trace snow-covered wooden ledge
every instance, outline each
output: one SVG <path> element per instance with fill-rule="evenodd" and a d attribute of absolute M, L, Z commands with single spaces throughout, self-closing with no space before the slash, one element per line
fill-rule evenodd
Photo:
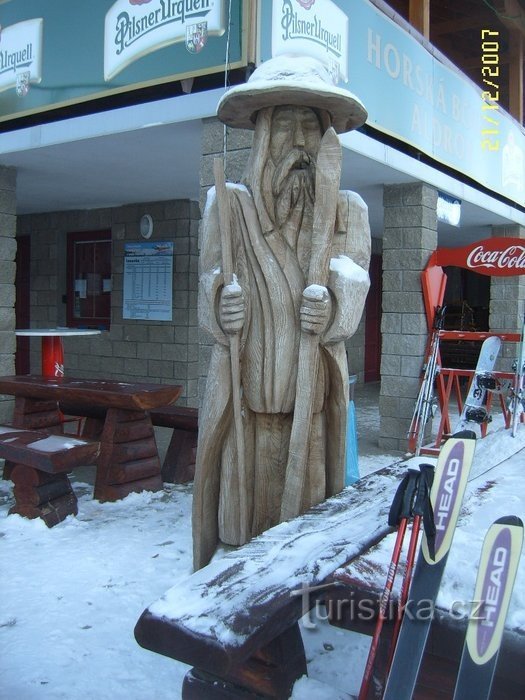
<path fill-rule="evenodd" d="M 232 683 L 261 693 L 264 687 L 268 697 L 289 697 L 284 694 L 305 671 L 304 652 L 297 623 L 304 613 L 304 606 L 315 602 L 316 593 L 300 595 L 294 592 L 321 585 L 334 570 L 366 551 L 388 533 L 387 518 L 393 495 L 407 466 L 400 463 L 371 474 L 298 518 L 274 527 L 240 548 L 212 561 L 208 566 L 180 580 L 160 599 L 144 611 L 135 628 L 135 637 L 141 646 L 196 667 L 185 679 L 183 698 L 201 697 L 214 698 L 218 688 Z"/>

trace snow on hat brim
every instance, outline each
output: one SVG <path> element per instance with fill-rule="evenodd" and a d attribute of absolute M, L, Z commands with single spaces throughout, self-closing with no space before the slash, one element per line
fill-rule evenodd
<path fill-rule="evenodd" d="M 234 87 L 224 94 L 218 104 L 217 113 L 220 120 L 229 126 L 254 130 L 257 112 L 263 108 L 283 105 L 304 106 L 327 111 L 332 116 L 332 125 L 338 134 L 363 126 L 367 117 L 367 112 L 360 100 L 347 90 L 334 86 L 327 70 L 320 62 L 312 58 L 295 56 L 280 56 L 269 60 L 259 66 L 250 77 L 247 83 Z"/>

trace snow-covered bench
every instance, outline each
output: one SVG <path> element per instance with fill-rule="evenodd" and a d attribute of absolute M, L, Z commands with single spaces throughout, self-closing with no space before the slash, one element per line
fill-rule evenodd
<path fill-rule="evenodd" d="M 53 434 L 42 430 L 29 430 L 6 425 L 0 425 L 0 458 L 10 461 L 10 477 L 14 484 L 15 505 L 8 511 L 30 518 L 41 517 L 50 528 L 60 522 L 68 515 L 77 513 L 77 499 L 71 487 L 67 473 L 76 467 L 93 464 L 99 452 L 100 446 L 99 442 L 82 440 L 66 435 Z"/>
<path fill-rule="evenodd" d="M 184 680 L 183 699 L 205 698 L 252 697 L 287 698 L 295 680 L 305 673 L 306 665 L 298 621 L 324 590 L 310 591 L 312 587 L 321 586 L 334 570 L 361 554 L 383 538 L 390 530 L 387 524 L 388 509 L 405 468 L 393 465 L 374 473 L 294 520 L 277 525 L 238 549 L 212 561 L 209 565 L 179 581 L 160 599 L 144 611 L 135 628 L 135 637 L 142 647 L 194 666 Z"/>

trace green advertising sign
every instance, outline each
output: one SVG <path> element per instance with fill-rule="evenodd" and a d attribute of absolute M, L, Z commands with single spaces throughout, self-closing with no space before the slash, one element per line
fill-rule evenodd
<path fill-rule="evenodd" d="M 367 0 L 269 0 L 261 4 L 260 55 L 262 60 L 285 53 L 303 53 L 315 56 L 326 63 L 338 84 L 351 90 L 362 100 L 368 112 L 367 124 L 408 143 L 424 153 L 521 205 L 525 204 L 525 134 L 523 128 L 499 106 L 499 45 L 497 28 L 489 27 L 480 30 L 480 73 L 486 89 L 479 88 L 459 72 L 439 60 L 411 34 Z M 345 14 L 334 26 L 334 11 Z"/>
<path fill-rule="evenodd" d="M 246 20 L 243 0 L 91 0 L 87 2 L 72 2 L 68 0 L 11 0 L 0 5 L 0 122 L 54 108 L 180 79 L 223 70 L 226 63 L 233 68 L 246 65 L 246 43 L 243 39 L 243 24 Z"/>

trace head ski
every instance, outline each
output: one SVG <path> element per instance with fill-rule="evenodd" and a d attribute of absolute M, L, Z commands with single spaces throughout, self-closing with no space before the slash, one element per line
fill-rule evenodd
<path fill-rule="evenodd" d="M 431 495 L 436 533 L 434 541 L 429 541 L 424 534 L 400 631 L 385 689 L 383 700 L 411 700 L 413 694 L 433 615 L 433 609 L 447 560 L 473 459 L 476 441 L 473 431 L 464 431 L 450 438 L 442 447 L 438 460 Z"/>
<path fill-rule="evenodd" d="M 490 527 L 484 540 L 475 589 L 472 609 L 468 624 L 453 700 L 488 700 L 495 671 L 506 618 L 523 544 L 523 522 L 516 515 L 497 519 Z"/>

